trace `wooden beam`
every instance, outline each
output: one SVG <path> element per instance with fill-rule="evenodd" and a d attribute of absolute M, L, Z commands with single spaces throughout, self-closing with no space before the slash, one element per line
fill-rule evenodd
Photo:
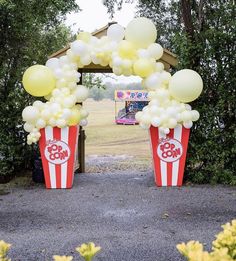
<path fill-rule="evenodd" d="M 77 155 L 78 159 L 78 167 L 76 171 L 76 173 L 84 173 L 85 171 L 85 142 L 86 136 L 82 126 L 80 126 L 78 141 L 78 151 Z M 82 70 L 79 70 L 79 74 L 80 72 L 81 74 L 80 80 L 78 84 L 82 84 L 82 79 L 83 81 L 82 74 Z M 82 103 L 81 104 L 82 106 Z"/>

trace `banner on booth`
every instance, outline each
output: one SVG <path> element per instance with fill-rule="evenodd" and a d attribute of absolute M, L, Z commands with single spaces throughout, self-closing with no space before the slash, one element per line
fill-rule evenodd
<path fill-rule="evenodd" d="M 115 101 L 149 101 L 148 96 L 148 91 L 138 90 L 116 90 L 115 93 Z"/>

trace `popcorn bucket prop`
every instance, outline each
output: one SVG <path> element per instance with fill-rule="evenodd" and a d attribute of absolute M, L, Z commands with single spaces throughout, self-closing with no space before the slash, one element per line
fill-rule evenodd
<path fill-rule="evenodd" d="M 183 177 L 185 165 L 187 149 L 190 131 L 190 129 L 187 129 L 180 125 L 175 128 L 170 130 L 170 133 L 166 135 L 160 132 L 160 130 L 156 127 L 150 126 L 150 141 L 152 149 L 155 180 L 157 186 L 181 186 L 183 181 Z"/>
<path fill-rule="evenodd" d="M 74 175 L 75 153 L 78 141 L 79 127 L 75 126 L 61 128 L 48 126 L 40 130 L 41 136 L 39 142 L 40 150 L 43 166 L 46 188 L 50 189 L 55 188 L 59 189 L 62 188 L 71 188 L 73 183 Z"/>

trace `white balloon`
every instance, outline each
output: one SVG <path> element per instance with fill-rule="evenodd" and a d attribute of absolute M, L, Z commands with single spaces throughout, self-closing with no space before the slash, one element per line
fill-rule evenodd
<path fill-rule="evenodd" d="M 141 122 L 140 121 L 139 125 L 142 129 L 147 130 L 150 128 L 150 124 L 145 124 Z"/>
<path fill-rule="evenodd" d="M 49 109 L 44 109 L 40 112 L 42 113 L 40 114 L 43 119 L 46 120 L 50 119 L 51 115 L 51 113 Z"/>
<path fill-rule="evenodd" d="M 70 109 L 66 108 L 62 110 L 62 118 L 68 120 L 66 119 L 70 118 L 71 114 L 72 113 Z"/>
<path fill-rule="evenodd" d="M 74 90 L 73 94 L 76 98 L 77 103 L 78 102 L 82 102 L 85 101 L 88 97 L 89 96 L 89 92 L 88 88 L 82 85 L 78 85 L 76 89 Z"/>
<path fill-rule="evenodd" d="M 56 122 L 56 126 L 60 128 L 62 128 L 66 126 L 66 120 L 64 119 L 58 119 Z"/>
<path fill-rule="evenodd" d="M 80 114 L 82 119 L 87 118 L 89 114 L 88 111 L 82 108 L 81 107 Z"/>
<path fill-rule="evenodd" d="M 149 48 L 147 49 L 151 57 L 157 60 L 159 60 L 162 56 L 164 52 L 164 51 L 161 45 L 156 43 L 153 43 L 147 47 Z"/>
<path fill-rule="evenodd" d="M 89 122 L 85 119 L 82 119 L 79 124 L 81 126 L 86 126 L 88 123 Z"/>
<path fill-rule="evenodd" d="M 122 65 L 122 60 L 119 56 L 115 56 L 113 59 L 113 66 L 118 67 Z"/>
<path fill-rule="evenodd" d="M 166 113 L 170 116 L 168 117 L 176 117 L 177 113 L 178 113 L 175 107 L 169 107 L 166 109 Z"/>
<path fill-rule="evenodd" d="M 23 126 L 23 127 L 26 132 L 32 132 L 34 127 L 33 125 L 26 122 Z"/>
<path fill-rule="evenodd" d="M 186 110 L 191 111 L 192 109 L 191 105 L 187 104 L 185 104 L 185 106 Z"/>
<path fill-rule="evenodd" d="M 118 76 L 122 75 L 122 69 L 119 67 L 113 67 L 112 69 L 114 74 Z"/>
<path fill-rule="evenodd" d="M 63 66 L 70 63 L 70 62 L 67 56 L 65 55 L 64 55 L 60 57 L 59 59 L 59 63 L 62 67 Z"/>
<path fill-rule="evenodd" d="M 52 92 L 52 95 L 54 98 L 60 96 L 62 94 L 60 89 L 55 88 Z"/>
<path fill-rule="evenodd" d="M 131 69 L 132 67 L 132 61 L 128 59 L 123 59 L 122 64 L 123 69 Z"/>
<path fill-rule="evenodd" d="M 191 120 L 193 121 L 197 121 L 199 119 L 200 115 L 198 111 L 196 110 L 192 110 L 191 113 L 192 117 Z"/>
<path fill-rule="evenodd" d="M 107 31 L 107 34 L 108 38 L 114 41 L 120 42 L 119 41 L 123 40 L 125 34 L 125 30 L 124 29 L 121 25 L 117 24 L 113 24 L 110 26 L 109 27 Z"/>
<path fill-rule="evenodd" d="M 39 115 L 39 110 L 36 108 L 32 106 L 28 106 L 23 110 L 22 115 L 22 117 L 24 121 L 31 123 L 33 123 L 38 119 Z"/>
<path fill-rule="evenodd" d="M 149 114 L 146 113 L 142 115 L 141 122 L 146 125 L 150 124 L 151 122 L 151 118 Z"/>
<path fill-rule="evenodd" d="M 171 74 L 169 72 L 163 71 L 161 73 L 161 78 L 163 82 L 163 83 L 168 84 L 171 78 Z"/>
<path fill-rule="evenodd" d="M 192 116 L 191 111 L 184 111 L 181 113 L 181 117 L 183 122 L 187 122 L 191 120 Z"/>
<path fill-rule="evenodd" d="M 139 58 L 144 58 L 149 59 L 150 57 L 150 53 L 145 49 L 139 49 L 137 52 Z"/>
<path fill-rule="evenodd" d="M 156 66 L 156 71 L 158 72 L 162 72 L 164 69 L 164 64 L 160 62 L 157 62 L 155 68 Z"/>
<path fill-rule="evenodd" d="M 161 122 L 160 120 L 161 119 L 157 117 L 153 117 L 151 120 L 151 125 L 153 125 L 155 127 L 159 127 Z"/>
<path fill-rule="evenodd" d="M 38 119 L 36 122 L 35 126 L 39 129 L 44 128 L 46 125 L 46 121 L 43 119 Z"/>
<path fill-rule="evenodd" d="M 156 115 L 158 112 L 158 106 L 156 105 L 152 105 L 151 107 L 150 105 L 149 111 L 151 114 Z"/>
<path fill-rule="evenodd" d="M 60 66 L 59 61 L 59 59 L 57 58 L 51 58 L 49 59 L 48 59 L 45 65 L 51 69 L 53 69 L 53 70 L 58 68 Z"/>
<path fill-rule="evenodd" d="M 33 104 L 34 107 L 40 110 L 44 107 L 44 103 L 38 100 L 36 100 Z"/>
<path fill-rule="evenodd" d="M 84 55 L 88 52 L 88 48 L 87 43 L 86 45 L 83 41 L 79 40 L 75 40 L 75 41 L 71 43 L 71 49 L 73 53 L 80 56 Z"/>
<path fill-rule="evenodd" d="M 159 106 L 160 104 L 158 100 L 156 99 L 152 99 L 149 103 L 150 106 L 154 105 Z"/>
<path fill-rule="evenodd" d="M 49 125 L 53 127 L 55 127 L 57 123 L 56 119 L 54 118 L 50 118 L 49 121 Z"/>
<path fill-rule="evenodd" d="M 166 133 L 166 135 L 170 133 L 170 129 L 169 128 L 165 128 L 163 129 L 164 133 L 165 135 Z"/>
<path fill-rule="evenodd" d="M 63 70 L 61 68 L 57 68 L 54 70 L 54 74 L 56 78 L 56 79 L 60 79 L 63 78 L 64 74 L 63 75 Z"/>
<path fill-rule="evenodd" d="M 53 102 L 52 104 L 51 102 L 50 108 L 50 112 L 54 115 L 58 114 L 61 110 L 61 105 L 59 103 Z"/>
<path fill-rule="evenodd" d="M 175 128 L 177 125 L 177 120 L 173 118 L 170 118 L 168 121 L 167 126 L 168 124 L 168 128 Z"/>
<path fill-rule="evenodd" d="M 85 66 L 90 64 L 92 61 L 91 56 L 88 54 L 86 55 L 81 56 L 80 61 L 84 66 L 85 64 Z"/>
<path fill-rule="evenodd" d="M 161 82 L 161 74 L 157 72 L 158 73 L 154 73 L 150 75 L 150 76 L 146 78 L 145 83 L 145 84 L 147 87 L 148 88 L 154 90 L 158 88 L 160 88 Z"/>
<path fill-rule="evenodd" d="M 187 122 L 183 122 L 183 126 L 188 129 L 189 129 L 193 126 L 193 122 L 191 121 L 185 121 Z"/>
<path fill-rule="evenodd" d="M 72 95 L 68 95 L 70 96 L 65 97 L 62 102 L 63 106 L 66 108 L 71 108 L 75 105 L 76 101 L 76 97 Z"/>

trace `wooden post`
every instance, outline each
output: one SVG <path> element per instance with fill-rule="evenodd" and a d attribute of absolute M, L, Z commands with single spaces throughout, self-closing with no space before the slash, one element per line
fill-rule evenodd
<path fill-rule="evenodd" d="M 84 173 L 85 171 L 85 137 L 86 139 L 85 134 L 85 130 L 80 126 L 79 142 L 78 145 L 78 156 L 79 166 L 78 173 Z"/>
<path fill-rule="evenodd" d="M 86 136 L 85 135 L 85 131 L 81 125 L 80 128 L 78 140 L 78 160 L 79 168 L 75 171 L 78 173 L 84 173 L 85 171 L 85 140 Z M 79 73 L 81 73 L 81 75 L 80 79 L 79 84 L 82 84 L 82 70 L 79 70 Z M 82 106 L 82 103 L 81 104 Z"/>

